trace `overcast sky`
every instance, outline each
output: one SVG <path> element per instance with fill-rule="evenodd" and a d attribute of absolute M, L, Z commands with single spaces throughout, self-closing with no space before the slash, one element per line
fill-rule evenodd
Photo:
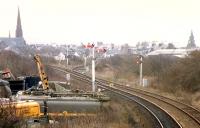
<path fill-rule="evenodd" d="M 175 42 L 175 46 L 186 46 L 191 30 L 193 30 L 197 46 L 200 46 L 200 0 L 0 0 L 0 37 L 8 36 L 8 32 L 10 31 L 12 36 L 14 36 L 15 32 L 17 16 L 17 7 L 20 6 L 21 17 L 24 36 L 25 40 L 29 43 L 41 42 L 58 43 L 67 43 L 94 42 L 101 41 L 107 43 L 111 43 L 120 44 L 127 43 L 134 45 L 139 41 L 168 41 Z"/>

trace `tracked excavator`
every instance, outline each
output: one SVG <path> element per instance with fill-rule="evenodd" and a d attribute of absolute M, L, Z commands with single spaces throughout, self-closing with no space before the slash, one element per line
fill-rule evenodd
<path fill-rule="evenodd" d="M 28 100 L 24 101 L 16 100 L 12 95 L 12 93 L 10 87 L 9 81 L 12 81 L 16 79 L 9 68 L 5 68 L 4 70 L 0 71 L 1 78 L 0 81 L 0 107 L 2 111 L 8 111 L 12 112 L 13 116 L 19 117 L 19 118 L 23 116 L 23 117 L 28 118 L 39 118 L 40 114 L 40 107 L 38 103 L 34 101 Z"/>

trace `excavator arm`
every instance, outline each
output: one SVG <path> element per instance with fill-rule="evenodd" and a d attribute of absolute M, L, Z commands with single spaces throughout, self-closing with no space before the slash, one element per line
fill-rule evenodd
<path fill-rule="evenodd" d="M 39 55 L 35 55 L 34 58 L 35 62 L 36 62 L 39 74 L 40 78 L 42 82 L 42 86 L 44 90 L 48 90 L 49 89 L 48 78 L 44 70 L 44 67 L 43 66 Z"/>

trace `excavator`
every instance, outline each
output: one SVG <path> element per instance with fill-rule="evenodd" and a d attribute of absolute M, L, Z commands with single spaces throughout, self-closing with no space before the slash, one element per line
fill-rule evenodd
<path fill-rule="evenodd" d="M 5 69 L 0 71 L 0 106 L 1 112 L 0 110 L 0 115 L 4 113 L 2 112 L 5 111 L 11 114 L 17 118 L 19 118 L 23 117 L 27 119 L 29 119 L 30 118 L 35 120 L 36 119 L 38 120 L 41 116 L 40 108 L 40 104 L 39 103 L 32 100 L 28 100 L 22 101 L 20 99 L 16 99 L 12 94 L 11 87 L 13 90 L 13 86 L 15 89 L 22 85 L 23 85 L 22 82 L 23 81 L 25 80 L 16 80 L 15 76 L 14 76 L 9 68 L 5 68 Z M 6 116 L 5 114 L 4 116 Z M 12 85 L 13 84 L 15 85 Z"/>
<path fill-rule="evenodd" d="M 31 96 L 34 95 L 45 95 L 49 91 L 49 87 L 47 75 L 45 73 L 39 56 L 35 54 L 34 58 L 38 68 L 40 79 L 42 83 L 42 90 L 38 84 L 37 83 L 38 87 L 34 86 L 31 87 L 26 90 L 24 90 L 18 91 L 18 92 L 15 97 L 13 97 L 10 95 L 4 98 L 3 97 L 3 102 L 2 102 L 0 98 L 0 102 L 3 104 L 3 108 L 7 109 L 8 108 L 14 108 L 16 109 L 15 114 L 16 117 L 20 117 L 22 116 L 26 118 L 38 119 L 42 117 L 46 117 L 47 115 L 47 106 L 46 101 L 44 101 L 42 107 L 41 104 L 34 100 L 30 98 L 26 99 L 22 99 L 18 96 L 20 95 L 33 97 Z M 8 78 L 12 76 L 14 77 L 11 72 L 10 70 L 6 69 L 6 73 L 5 71 L 3 72 L 2 73 L 4 77 L 2 78 Z M 7 81 L 3 80 L 4 84 L 9 85 Z M 11 91 L 12 90 L 5 88 L 8 90 L 5 92 L 10 92 L 9 94 L 11 94 Z M 16 83 L 17 79 L 14 83 L 16 84 L 12 86 L 17 86 Z M 29 78 L 31 79 L 35 78 L 33 77 Z M 5 101 L 7 102 L 4 102 Z M 41 110 L 42 109 L 44 110 Z"/>
<path fill-rule="evenodd" d="M 37 119 L 37 120 L 42 117 L 46 117 L 47 115 L 47 103 L 44 99 L 44 96 L 48 94 L 49 90 L 49 88 L 48 79 L 46 74 L 44 71 L 43 66 L 40 59 L 39 55 L 35 55 L 34 58 L 35 62 L 36 62 L 39 74 L 41 81 L 42 88 L 41 89 L 39 84 L 38 87 L 32 86 L 32 87 L 28 89 L 23 91 L 24 90 L 19 91 L 16 95 L 16 97 L 12 96 L 12 95 L 9 83 L 8 81 L 12 81 L 13 82 L 10 82 L 15 84 L 13 85 L 15 88 L 20 85 L 16 85 L 22 80 L 15 80 L 15 78 L 13 74 L 11 73 L 10 69 L 6 68 L 5 70 L 1 71 L 0 72 L 1 76 L 2 76 L 0 80 L 0 98 L 1 110 L 6 111 L 14 111 L 13 116 L 18 117 L 24 117 L 27 119 L 31 118 L 32 119 Z M 32 100 L 29 99 L 31 99 L 30 97 L 38 96 L 38 95 L 43 97 L 42 99 L 44 100 L 42 106 L 40 102 Z M 27 96 L 30 98 L 25 99 L 21 99 L 20 96 Z M 14 80 L 14 83 L 13 81 L 11 80 Z"/>
<path fill-rule="evenodd" d="M 12 97 L 12 93 L 9 84 L 8 80 L 15 80 L 15 78 L 10 69 L 8 68 L 5 69 L 1 71 L 0 72 L 1 77 L 0 82 L 0 98 L 1 110 L 6 111 L 12 111 L 12 114 L 17 117 L 23 117 L 21 116 L 28 118 L 39 118 L 40 114 L 40 107 L 38 103 L 34 101 L 29 100 L 25 101 L 21 101 L 17 100 Z M 2 114 L 1 112 L 0 114 Z"/>
<path fill-rule="evenodd" d="M 37 67 L 40 80 L 37 85 L 31 87 L 24 91 L 19 91 L 18 94 L 21 93 L 21 94 L 31 96 L 29 95 L 36 96 L 45 96 L 49 95 L 53 92 L 50 88 L 49 90 L 49 85 L 48 78 L 44 70 L 43 64 L 42 64 L 40 56 L 36 54 L 35 56 L 34 54 L 34 59 L 36 63 Z"/>

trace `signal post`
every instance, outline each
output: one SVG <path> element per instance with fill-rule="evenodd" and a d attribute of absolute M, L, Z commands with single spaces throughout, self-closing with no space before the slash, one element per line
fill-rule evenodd
<path fill-rule="evenodd" d="M 143 70 L 142 66 L 143 60 L 143 56 L 142 55 L 138 55 L 137 58 L 137 64 L 141 65 L 140 66 L 140 71 L 139 84 L 141 86 L 143 86 L 143 76 L 142 72 Z"/>

